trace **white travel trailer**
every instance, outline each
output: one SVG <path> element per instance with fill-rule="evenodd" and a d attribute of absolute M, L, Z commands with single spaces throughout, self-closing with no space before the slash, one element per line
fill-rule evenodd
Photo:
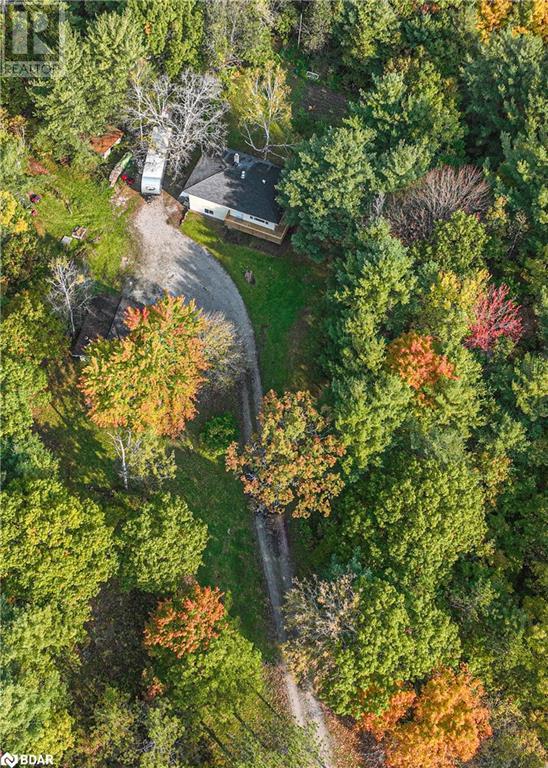
<path fill-rule="evenodd" d="M 153 128 L 151 140 L 146 157 L 141 180 L 141 193 L 144 195 L 159 195 L 161 192 L 163 178 L 165 171 L 170 134 L 168 129 L 157 128 Z"/>

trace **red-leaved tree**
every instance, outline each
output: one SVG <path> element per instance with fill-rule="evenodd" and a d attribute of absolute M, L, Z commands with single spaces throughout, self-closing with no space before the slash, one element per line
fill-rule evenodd
<path fill-rule="evenodd" d="M 160 602 L 145 629 L 145 644 L 148 649 L 168 649 L 178 658 L 197 651 L 206 649 L 210 641 L 220 635 L 226 614 L 225 608 L 221 600 L 223 595 L 218 588 L 202 587 L 196 584 L 188 594 L 167 599 Z"/>
<path fill-rule="evenodd" d="M 523 331 L 523 325 L 519 306 L 512 299 L 508 299 L 509 287 L 503 284 L 499 288 L 492 286 L 485 292 L 481 294 L 474 308 L 474 320 L 465 343 L 470 347 L 477 348 L 487 352 L 491 350 L 499 337 L 505 336 L 516 342 L 521 338 Z"/>
<path fill-rule="evenodd" d="M 428 335 L 421 335 L 412 331 L 394 340 L 388 347 L 387 361 L 389 368 L 403 379 L 411 387 L 419 392 L 421 401 L 427 399 L 424 389 L 434 387 L 440 379 L 455 379 L 454 366 L 445 356 L 437 353 L 433 346 L 433 338 Z"/>

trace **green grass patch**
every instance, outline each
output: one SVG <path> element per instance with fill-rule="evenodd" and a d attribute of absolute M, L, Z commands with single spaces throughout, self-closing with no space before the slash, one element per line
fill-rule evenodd
<path fill-rule="evenodd" d="M 323 278 L 319 268 L 310 262 L 298 258 L 291 250 L 274 256 L 248 247 L 227 242 L 222 239 L 215 225 L 197 214 L 188 214 L 183 225 L 183 231 L 190 237 L 207 248 L 225 267 L 238 287 L 248 310 L 256 335 L 264 390 L 274 389 L 280 392 L 285 389 L 314 388 L 318 378 L 317 360 L 320 351 L 319 316 L 320 295 Z M 247 269 L 253 270 L 256 285 L 247 284 L 244 275 Z"/>
<path fill-rule="evenodd" d="M 225 471 L 223 458 L 213 459 L 201 452 L 199 444 L 176 448 L 177 477 L 170 489 L 182 493 L 194 515 L 207 523 L 210 537 L 204 556 L 204 564 L 197 575 L 200 583 L 218 587 L 231 595 L 232 604 L 230 614 L 239 618 L 242 632 L 270 659 L 274 653 L 268 638 L 268 603 L 263 583 L 263 576 L 254 539 L 252 513 L 244 496 L 239 482 Z"/>
<path fill-rule="evenodd" d="M 51 174 L 37 177 L 32 181 L 32 191 L 42 194 L 42 200 L 36 207 L 38 213 L 36 220 L 38 230 L 58 241 L 65 235 L 70 236 L 74 227 L 83 226 L 89 228 L 83 244 L 92 275 L 96 280 L 110 287 L 118 287 L 120 283 L 122 258 L 129 253 L 131 246 L 127 223 L 134 204 L 132 198 L 129 205 L 113 205 L 113 190 L 105 183 L 70 167 L 50 166 Z M 72 245 L 76 248 L 76 240 Z"/>
<path fill-rule="evenodd" d="M 224 470 L 223 458 L 213 459 L 206 456 L 194 434 L 196 428 L 192 425 L 191 433 L 184 445 L 176 444 L 177 476 L 162 487 L 184 497 L 195 516 L 207 522 L 210 537 L 204 556 L 204 564 L 197 575 L 200 583 L 216 586 L 232 596 L 231 615 L 239 619 L 242 632 L 270 659 L 274 654 L 268 638 L 268 604 L 254 539 L 252 514 L 238 480 Z M 70 363 L 58 372 L 51 384 L 52 400 L 50 405 L 37 415 L 38 426 L 45 443 L 61 462 L 61 472 L 68 484 L 83 496 L 95 498 L 107 511 L 116 506 L 116 496 L 124 493 L 116 468 L 113 446 L 106 432 L 95 427 L 86 414 L 82 398 L 77 388 L 77 367 Z M 133 488 L 131 493 L 140 494 L 140 488 Z"/>

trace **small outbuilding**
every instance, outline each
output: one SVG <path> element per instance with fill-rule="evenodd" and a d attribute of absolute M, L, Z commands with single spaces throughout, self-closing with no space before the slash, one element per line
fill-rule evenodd
<path fill-rule="evenodd" d="M 124 134 L 120 129 L 112 128 L 100 136 L 92 137 L 90 140 L 90 145 L 92 149 L 102 157 L 106 159 L 109 155 L 113 147 L 119 144 Z"/>
<path fill-rule="evenodd" d="M 278 244 L 282 242 L 288 228 L 282 221 L 283 212 L 276 200 L 277 188 L 282 168 L 271 163 L 243 153 L 228 149 L 221 156 L 213 157 L 203 155 L 194 168 L 179 198 L 188 209 L 222 221 L 229 229 L 235 229 Z"/>

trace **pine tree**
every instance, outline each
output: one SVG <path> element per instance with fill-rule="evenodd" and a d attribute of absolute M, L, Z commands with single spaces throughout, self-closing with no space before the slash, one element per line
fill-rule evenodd
<path fill-rule="evenodd" d="M 189 67 L 197 69 L 200 61 L 203 38 L 203 4 L 196 0 L 164 0 L 160 3 L 155 0 L 129 0 L 127 7 L 140 27 L 150 53 L 157 58 L 161 68 L 171 78 L 176 78 L 183 68 Z"/>

